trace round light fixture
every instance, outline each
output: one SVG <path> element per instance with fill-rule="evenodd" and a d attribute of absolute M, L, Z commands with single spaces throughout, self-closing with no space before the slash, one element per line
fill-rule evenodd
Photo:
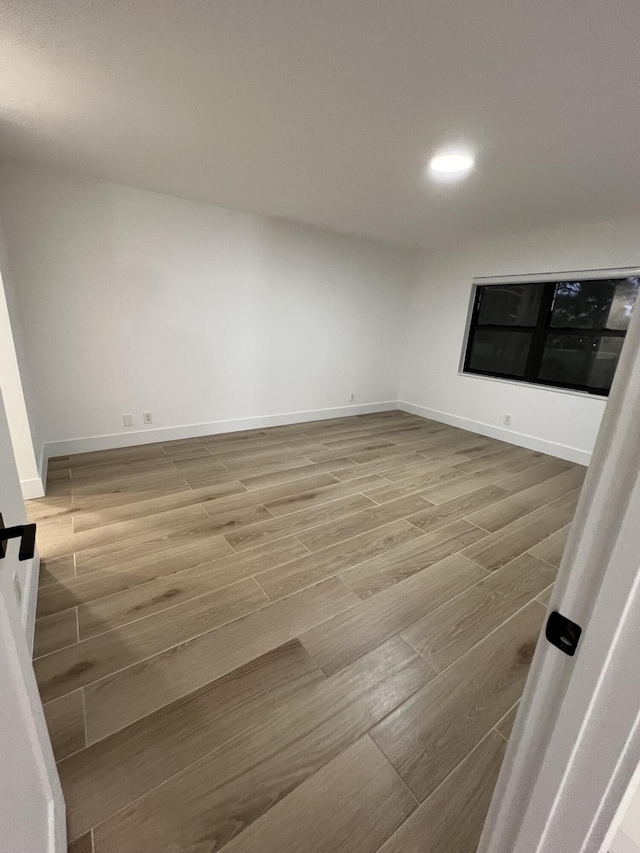
<path fill-rule="evenodd" d="M 475 160 L 471 153 L 462 151 L 441 151 L 433 156 L 429 162 L 429 173 L 435 177 L 449 178 L 462 177 L 472 170 Z"/>

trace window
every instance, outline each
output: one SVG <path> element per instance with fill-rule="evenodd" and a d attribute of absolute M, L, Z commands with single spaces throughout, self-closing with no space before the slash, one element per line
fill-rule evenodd
<path fill-rule="evenodd" d="M 545 282 L 481 285 L 475 287 L 471 320 L 464 361 L 464 372 L 583 391 L 600 395 L 608 395 L 640 285 L 640 277 L 557 280 Z"/>

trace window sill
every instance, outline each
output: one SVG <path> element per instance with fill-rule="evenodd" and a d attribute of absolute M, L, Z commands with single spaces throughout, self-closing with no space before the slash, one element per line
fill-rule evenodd
<path fill-rule="evenodd" d="M 555 393 L 566 394 L 599 401 L 607 401 L 608 397 L 603 395 L 593 394 L 588 392 L 556 387 L 548 385 L 519 381 L 498 377 L 494 377 L 471 373 L 458 370 L 458 376 L 471 379 L 494 382 Z"/>

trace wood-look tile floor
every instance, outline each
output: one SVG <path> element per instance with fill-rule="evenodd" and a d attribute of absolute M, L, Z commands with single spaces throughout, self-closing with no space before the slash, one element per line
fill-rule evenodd
<path fill-rule="evenodd" d="M 267 851 L 294 853 L 474 853 L 492 793 L 585 472 L 581 466 L 396 411 L 51 459 L 46 498 L 28 503 L 42 557 L 34 663 L 67 803 L 70 849 L 76 853 L 192 853 Z"/>

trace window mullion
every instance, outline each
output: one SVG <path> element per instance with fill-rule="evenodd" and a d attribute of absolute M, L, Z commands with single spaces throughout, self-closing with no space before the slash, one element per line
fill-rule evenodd
<path fill-rule="evenodd" d="M 551 327 L 551 320 L 556 282 L 545 283 L 536 325 L 533 331 L 532 343 L 525 372 L 525 381 L 535 382 L 537 377 L 544 353 L 544 348 L 547 334 Z"/>

